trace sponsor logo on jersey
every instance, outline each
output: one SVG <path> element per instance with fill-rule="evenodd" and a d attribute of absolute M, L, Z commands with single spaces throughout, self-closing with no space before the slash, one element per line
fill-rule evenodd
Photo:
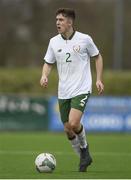
<path fill-rule="evenodd" d="M 58 49 L 58 51 L 56 52 L 61 52 L 62 50 L 63 49 Z"/>

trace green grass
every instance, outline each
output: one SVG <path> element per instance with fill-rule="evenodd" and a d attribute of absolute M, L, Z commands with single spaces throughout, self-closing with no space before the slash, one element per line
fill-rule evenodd
<path fill-rule="evenodd" d="M 7 179 L 11 178 L 16 179 L 66 179 L 94 179 L 92 178 L 99 179 L 104 179 L 115 178 L 120 179 L 127 178 L 131 178 L 131 134 L 89 134 L 87 138 L 90 143 L 90 148 L 94 161 L 92 165 L 88 168 L 88 172 L 84 173 L 80 173 L 77 171 L 79 160 L 77 156 L 73 151 L 65 135 L 61 133 L 45 133 L 33 132 L 29 133 L 21 132 L 15 132 L 11 133 L 5 132 L 1 132 L 0 135 L 0 178 Z M 47 152 L 51 153 L 56 157 L 57 163 L 56 170 L 52 173 L 47 174 L 45 173 L 39 173 L 35 170 L 34 161 L 37 155 L 43 152 Z"/>

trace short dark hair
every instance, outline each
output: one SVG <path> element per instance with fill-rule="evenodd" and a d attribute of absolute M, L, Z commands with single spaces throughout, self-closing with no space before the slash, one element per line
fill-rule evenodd
<path fill-rule="evenodd" d="M 74 22 L 75 18 L 75 11 L 73 9 L 67 8 L 59 8 L 56 12 L 56 16 L 60 14 L 64 15 L 63 16 L 71 18 Z"/>

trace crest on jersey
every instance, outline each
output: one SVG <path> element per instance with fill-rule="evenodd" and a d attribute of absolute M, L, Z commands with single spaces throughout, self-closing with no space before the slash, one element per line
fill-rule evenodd
<path fill-rule="evenodd" d="M 80 50 L 80 45 L 75 45 L 74 44 L 73 49 L 75 52 L 79 52 Z"/>

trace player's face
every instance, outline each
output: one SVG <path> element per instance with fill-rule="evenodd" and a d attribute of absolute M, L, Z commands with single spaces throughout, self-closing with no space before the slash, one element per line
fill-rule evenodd
<path fill-rule="evenodd" d="M 63 16 L 62 14 L 58 14 L 56 17 L 56 24 L 58 32 L 58 33 L 63 34 L 64 34 L 69 31 L 70 27 L 72 27 L 72 20 L 67 17 Z"/>

